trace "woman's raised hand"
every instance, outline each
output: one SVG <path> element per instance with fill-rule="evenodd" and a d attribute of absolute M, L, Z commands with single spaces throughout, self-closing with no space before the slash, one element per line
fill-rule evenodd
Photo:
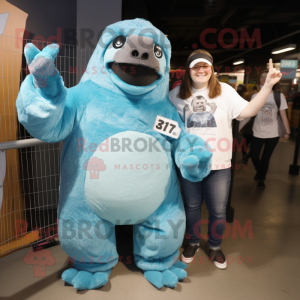
<path fill-rule="evenodd" d="M 269 86 L 271 88 L 281 79 L 282 75 L 282 73 L 274 68 L 273 66 L 272 59 L 269 59 L 269 71 L 266 78 L 265 84 Z"/>

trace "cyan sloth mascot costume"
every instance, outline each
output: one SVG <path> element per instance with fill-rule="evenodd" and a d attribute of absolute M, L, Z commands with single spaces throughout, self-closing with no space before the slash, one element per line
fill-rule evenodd
<path fill-rule="evenodd" d="M 165 286 L 175 287 L 178 281 L 186 277 L 185 264 L 176 261 L 185 231 L 185 213 L 179 189 L 173 159 L 181 169 L 182 175 L 192 181 L 199 181 L 208 175 L 211 152 L 206 149 L 204 141 L 186 132 L 182 121 L 168 98 L 169 75 L 171 50 L 170 43 L 164 35 L 149 22 L 139 19 L 117 22 L 107 27 L 103 33 L 89 62 L 86 72 L 77 86 L 67 89 L 54 65 L 54 60 L 59 50 L 57 45 L 46 46 L 41 53 L 32 43 L 25 46 L 25 53 L 30 72 L 22 84 L 17 101 L 17 108 L 19 120 L 32 136 L 50 143 L 64 141 L 61 163 L 60 199 L 58 212 L 60 244 L 72 260 L 74 268 L 66 270 L 62 275 L 63 280 L 80 290 L 98 288 L 106 284 L 112 269 L 118 263 L 118 254 L 116 250 L 115 225 L 133 224 L 134 259 L 137 266 L 144 271 L 145 278 L 158 288 Z M 178 139 L 172 138 L 153 130 L 157 115 L 179 122 L 181 132 Z"/>

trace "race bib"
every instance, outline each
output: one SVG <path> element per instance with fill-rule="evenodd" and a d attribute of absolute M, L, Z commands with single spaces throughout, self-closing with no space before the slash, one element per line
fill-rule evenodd
<path fill-rule="evenodd" d="M 173 138 L 178 139 L 180 135 L 181 129 L 176 121 L 163 117 L 162 117 L 158 115 L 155 122 L 153 129 L 154 130 L 164 135 L 166 135 Z"/>

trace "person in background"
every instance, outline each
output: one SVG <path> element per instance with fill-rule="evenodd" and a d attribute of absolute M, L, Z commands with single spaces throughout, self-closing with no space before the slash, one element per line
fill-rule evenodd
<path fill-rule="evenodd" d="M 248 90 L 245 84 L 239 84 L 237 88 L 237 91 L 240 96 L 245 99 L 248 92 Z"/>
<path fill-rule="evenodd" d="M 182 253 L 181 258 L 183 262 L 188 263 L 192 262 L 199 248 L 200 242 L 201 206 L 204 199 L 209 212 L 208 239 L 205 251 L 215 266 L 221 269 L 225 269 L 227 265 L 225 256 L 221 249 L 222 237 L 226 222 L 226 208 L 231 178 L 232 139 L 232 119 L 240 120 L 254 116 L 263 106 L 274 84 L 278 82 L 281 77 L 281 72 L 274 70 L 270 59 L 270 69 L 267 76 L 265 85 L 250 103 L 245 100 L 228 84 L 218 81 L 214 73 L 213 58 L 210 53 L 201 49 L 192 52 L 186 62 L 186 71 L 181 84 L 170 91 L 169 97 L 185 124 L 187 132 L 195 134 L 202 138 L 210 148 L 213 153 L 211 165 L 201 166 L 211 169 L 211 173 L 200 182 L 192 182 L 184 178 L 178 173 L 185 201 L 186 223 L 188 244 Z M 201 95 L 206 101 L 206 108 L 214 117 L 216 126 L 212 127 L 206 122 L 206 127 L 195 127 L 187 128 L 187 121 L 192 110 L 192 100 Z M 204 122 L 207 116 L 203 115 Z M 222 143 L 227 144 L 226 149 Z"/>
<path fill-rule="evenodd" d="M 226 83 L 235 89 L 236 90 L 237 90 L 237 86 L 238 88 L 237 83 Z"/>
<path fill-rule="evenodd" d="M 267 101 L 255 117 L 253 127 L 253 136 L 251 144 L 251 155 L 252 161 L 256 170 L 256 174 L 254 180 L 259 182 L 257 184 L 260 189 L 265 189 L 265 181 L 268 170 L 270 158 L 279 140 L 278 122 L 277 118 L 278 112 L 278 108 L 276 104 L 273 90 L 271 90 L 267 97 Z M 286 111 L 288 107 L 286 99 L 282 93 L 280 93 L 280 115 L 286 131 L 284 138 L 289 139 L 291 133 Z M 266 70 L 261 73 L 260 80 L 260 85 L 262 89 L 265 85 L 268 71 Z M 264 144 L 264 150 L 260 159 L 260 152 Z M 251 99 L 255 99 L 256 94 L 254 94 Z"/>
<path fill-rule="evenodd" d="M 243 136 L 246 140 L 246 150 L 248 146 L 250 146 L 253 134 L 253 129 L 252 131 L 255 116 L 250 119 L 246 119 L 242 121 L 243 125 L 242 125 L 240 121 L 240 131 L 242 132 Z M 255 84 L 250 92 L 244 94 L 244 99 L 248 101 L 250 101 L 253 95 L 260 91 L 260 88 L 258 84 Z M 242 162 L 245 166 L 247 164 L 249 159 L 251 156 L 251 147 L 249 153 L 247 153 L 247 149 L 245 152 L 244 147 L 242 148 L 243 156 Z"/>
<path fill-rule="evenodd" d="M 247 151 L 247 148 L 251 142 L 252 136 L 252 128 L 253 122 L 248 122 L 242 129 L 241 131 L 243 135 L 243 139 L 245 139 L 246 143 L 246 150 L 243 146 L 242 149 L 243 157 L 242 162 L 244 165 L 247 164 L 248 160 L 250 156 L 250 152 L 248 155 Z M 247 98 L 248 94 L 248 90 L 245 84 L 239 84 L 237 91 L 240 96 L 246 100 L 249 101 Z"/>
<path fill-rule="evenodd" d="M 255 93 L 259 92 L 261 87 L 259 86 L 261 85 L 256 84 L 252 87 L 251 94 L 252 95 Z"/>
<path fill-rule="evenodd" d="M 259 92 L 260 90 L 260 86 L 259 88 L 258 84 L 255 84 L 252 89 L 252 92 Z"/>

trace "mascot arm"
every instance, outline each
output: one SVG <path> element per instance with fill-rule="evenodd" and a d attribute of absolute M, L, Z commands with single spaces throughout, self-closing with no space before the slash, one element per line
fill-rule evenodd
<path fill-rule="evenodd" d="M 59 49 L 58 45 L 50 45 L 44 48 L 42 52 L 32 44 L 27 44 L 24 49 L 24 53 L 28 64 L 28 68 L 31 74 L 27 76 L 21 86 L 19 94 L 16 103 L 19 121 L 33 137 L 40 139 L 47 142 L 57 142 L 65 139 L 72 131 L 74 124 L 76 112 L 75 106 L 70 95 L 70 91 L 65 88 L 62 78 L 54 65 L 54 61 Z"/>
<path fill-rule="evenodd" d="M 181 133 L 179 139 L 167 138 L 172 145 L 172 153 L 176 164 L 180 170 L 183 177 L 188 180 L 195 182 L 203 180 L 210 172 L 210 168 L 211 162 L 212 152 L 209 145 L 201 138 L 195 135 L 189 133 L 185 130 L 185 126 L 183 122 L 179 116 L 176 110 L 172 115 L 172 119 L 177 121 L 181 129 Z"/>

